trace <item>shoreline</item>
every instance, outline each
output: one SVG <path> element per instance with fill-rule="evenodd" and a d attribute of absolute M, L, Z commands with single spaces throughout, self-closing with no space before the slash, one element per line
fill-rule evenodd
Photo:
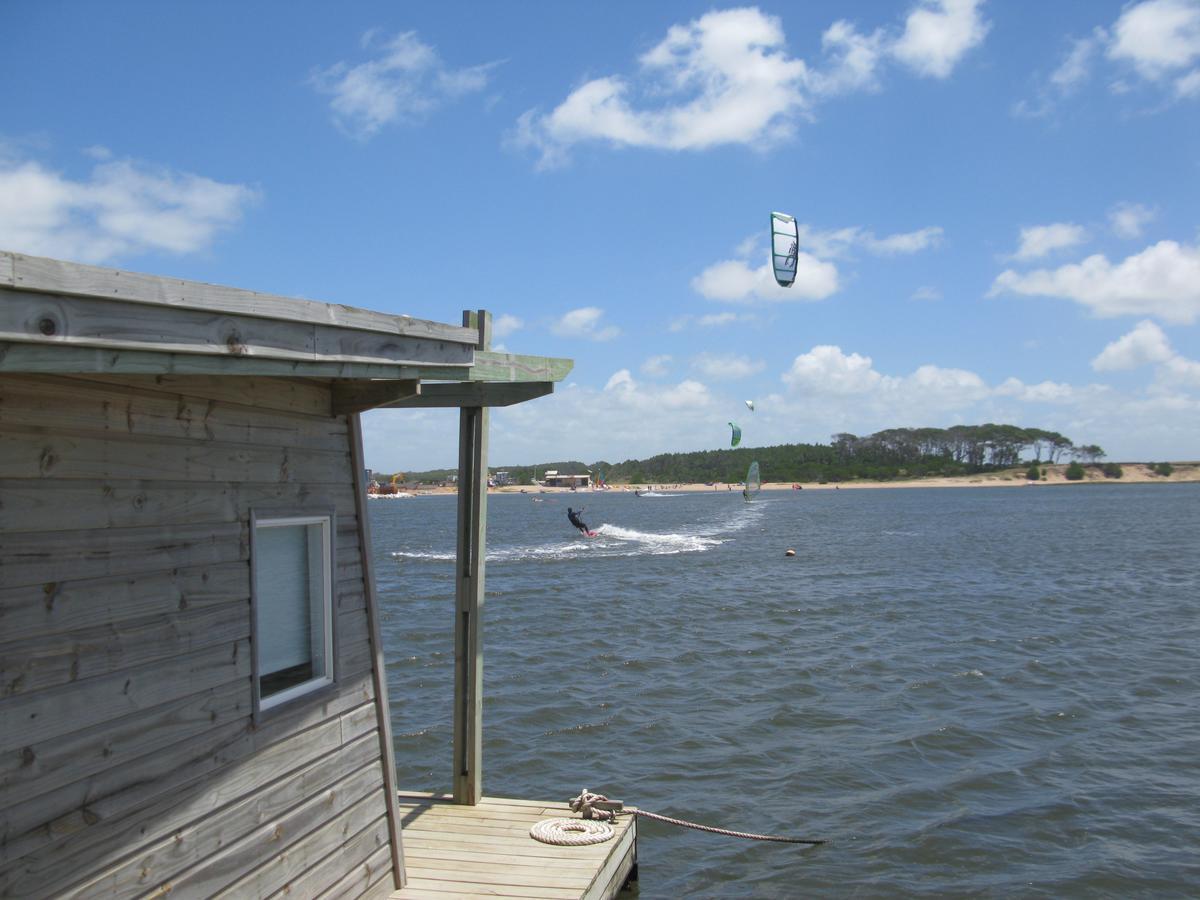
<path fill-rule="evenodd" d="M 806 482 L 796 483 L 801 491 L 887 489 L 987 487 L 991 488 L 1038 487 L 1065 485 L 1109 484 L 1200 483 L 1200 463 L 1172 463 L 1174 470 L 1170 476 L 1152 474 L 1148 465 L 1140 463 L 1122 464 L 1123 476 L 1118 479 L 1105 477 L 1098 468 L 1085 467 L 1085 477 L 1079 481 L 1070 481 L 1065 478 L 1066 464 L 1045 464 L 1046 475 L 1036 483 L 1025 478 L 1025 466 L 991 473 L 947 477 L 943 476 L 890 481 Z M 613 485 L 606 489 L 587 489 L 575 492 L 568 488 L 512 485 L 488 489 L 488 494 L 633 494 L 636 489 L 668 493 L 740 492 L 741 484 L 717 482 L 712 484 L 705 483 Z M 395 495 L 372 495 L 373 499 L 410 499 L 414 497 L 458 494 L 455 486 L 414 488 Z M 792 482 L 763 482 L 763 491 L 790 491 L 795 489 Z"/>

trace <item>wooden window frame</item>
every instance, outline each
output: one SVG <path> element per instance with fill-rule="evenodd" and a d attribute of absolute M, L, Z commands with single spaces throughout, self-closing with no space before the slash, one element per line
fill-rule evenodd
<path fill-rule="evenodd" d="M 281 713 L 295 709 L 302 704 L 322 702 L 337 690 L 340 672 L 340 650 L 337 632 L 336 517 L 334 509 L 279 510 L 251 509 L 250 514 L 251 646 L 252 668 L 251 680 L 253 720 L 256 725 Z M 259 602 L 257 590 L 257 534 L 260 528 L 300 526 L 322 525 L 323 603 L 325 631 L 326 671 L 322 676 L 285 689 L 266 698 L 262 697 L 258 634 Z"/>

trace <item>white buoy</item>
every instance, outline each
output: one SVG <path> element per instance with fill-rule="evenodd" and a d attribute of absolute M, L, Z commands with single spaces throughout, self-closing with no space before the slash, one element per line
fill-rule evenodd
<path fill-rule="evenodd" d="M 785 556 L 789 557 L 793 557 L 796 555 L 796 551 L 790 548 L 785 551 Z"/>

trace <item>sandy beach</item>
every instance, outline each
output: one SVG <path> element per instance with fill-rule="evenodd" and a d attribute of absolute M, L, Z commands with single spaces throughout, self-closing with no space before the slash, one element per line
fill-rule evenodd
<path fill-rule="evenodd" d="M 888 481 L 859 480 L 834 483 L 801 482 L 763 482 L 762 490 L 844 490 L 877 489 L 990 487 L 998 488 L 1065 486 L 1101 483 L 1122 484 L 1200 482 L 1200 463 L 1194 462 L 1171 463 L 1175 470 L 1168 476 L 1155 475 L 1145 463 L 1120 463 L 1123 473 L 1120 479 L 1106 478 L 1100 469 L 1086 466 L 1084 480 L 1068 481 L 1065 476 L 1067 464 L 1044 465 L 1045 474 L 1042 480 L 1033 483 L 1026 479 L 1024 467 L 988 473 L 950 477 L 935 477 Z M 612 485 L 603 491 L 617 493 L 651 489 L 661 492 L 692 492 L 741 491 L 741 484 L 709 483 Z M 510 485 L 488 489 L 491 494 L 563 494 L 600 492 L 595 489 L 574 492 L 567 488 Z M 456 494 L 455 487 L 424 487 L 408 487 L 402 495 Z"/>

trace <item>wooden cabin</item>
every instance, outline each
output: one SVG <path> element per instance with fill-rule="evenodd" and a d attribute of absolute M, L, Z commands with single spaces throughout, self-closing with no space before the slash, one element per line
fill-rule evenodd
<path fill-rule="evenodd" d="M 518 851 L 481 843 L 466 818 L 433 828 L 477 856 L 475 868 L 414 838 L 407 870 L 402 831 L 418 834 L 449 807 L 460 814 L 506 802 L 528 818 L 536 803 L 484 799 L 481 788 L 482 662 L 478 623 L 483 596 L 488 408 L 545 396 L 571 368 L 571 361 L 490 352 L 488 314 L 466 313 L 460 326 L 0 251 L 0 897 L 381 896 L 442 880 L 434 864 L 412 864 L 420 855 L 448 857 L 451 869 L 476 871 L 461 893 L 497 893 L 486 880 Z M 455 733 L 449 795 L 398 800 L 371 555 L 360 412 L 379 407 L 452 407 L 460 409 L 459 547 L 446 624 L 456 630 Z M 619 850 L 550 848 L 531 865 L 553 875 L 557 859 L 569 858 L 587 885 L 572 896 L 603 894 L 632 867 L 633 828 L 625 826 Z"/>

